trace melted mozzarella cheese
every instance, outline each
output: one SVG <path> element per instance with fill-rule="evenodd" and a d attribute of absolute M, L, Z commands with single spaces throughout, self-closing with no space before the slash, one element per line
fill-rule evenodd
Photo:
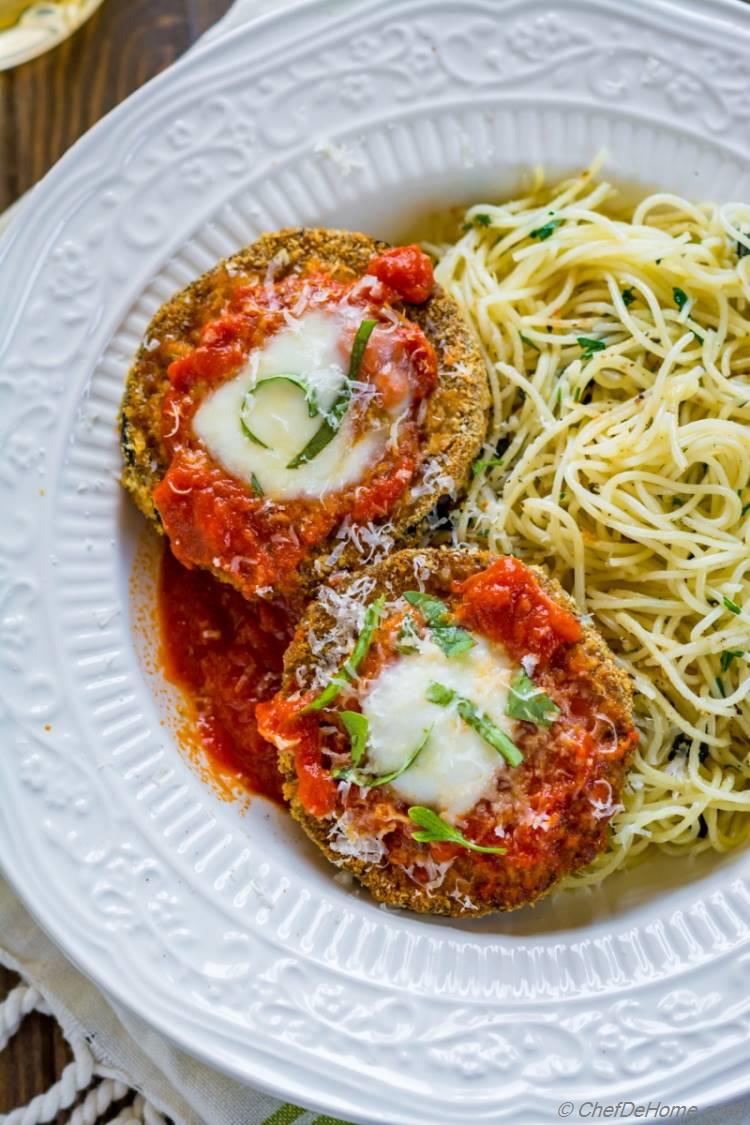
<path fill-rule="evenodd" d="M 296 374 L 315 390 L 321 412 L 331 409 L 346 379 L 340 336 L 347 323 L 343 313 L 315 310 L 306 312 L 270 338 L 265 346 L 252 352 L 244 369 L 207 396 L 193 418 L 194 432 L 214 458 L 233 475 L 252 486 L 254 477 L 270 500 L 318 496 L 359 481 L 368 467 L 381 457 L 389 437 L 389 427 L 384 424 L 355 437 L 347 415 L 333 439 L 315 458 L 293 470 L 285 466 L 302 450 L 323 423 L 322 413 L 310 418 L 304 392 L 286 381 L 275 381 L 254 396 L 246 419 L 254 434 L 269 447 L 265 449 L 248 438 L 241 426 L 240 417 L 246 394 L 267 378 L 281 374 Z"/>
<path fill-rule="evenodd" d="M 433 728 L 428 743 L 413 766 L 390 784 L 407 803 L 430 806 L 447 820 L 455 821 L 468 812 L 482 796 L 490 794 L 497 772 L 508 768 L 503 758 L 458 716 L 455 706 L 442 707 L 427 700 L 427 688 L 435 680 L 469 699 L 499 727 L 510 734 L 514 721 L 504 715 L 513 667 L 503 650 L 477 636 L 475 646 L 466 653 L 448 658 L 430 639 L 422 642 L 418 653 L 406 655 L 385 668 L 360 703 L 369 724 L 367 769 L 376 774 L 388 773 L 400 767 L 419 744 L 426 730 Z"/>

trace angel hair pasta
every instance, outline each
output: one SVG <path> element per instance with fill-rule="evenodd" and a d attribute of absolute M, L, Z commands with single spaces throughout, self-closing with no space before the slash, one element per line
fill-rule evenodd
<path fill-rule="evenodd" d="M 665 193 L 653 194 L 625 212 L 612 185 L 596 181 L 597 165 L 581 175 L 548 188 L 539 172 L 528 195 L 503 204 L 472 206 L 456 242 L 429 246 L 439 261 L 435 277 L 459 301 L 476 333 L 490 374 L 494 410 L 488 444 L 455 524 L 456 538 L 546 564 L 592 618 L 634 680 L 640 740 L 621 812 L 613 820 L 610 848 L 577 881 L 596 882 L 615 869 L 643 858 L 652 844 L 676 855 L 710 848 L 723 852 L 750 839 L 750 262 L 750 206 L 699 204 Z"/>

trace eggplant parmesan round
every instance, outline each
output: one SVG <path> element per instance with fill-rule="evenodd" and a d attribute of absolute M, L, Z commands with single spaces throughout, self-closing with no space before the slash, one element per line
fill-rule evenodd
<path fill-rule="evenodd" d="M 489 395 L 484 364 L 454 301 L 434 285 L 430 260 L 417 246 L 391 247 L 360 234 L 330 230 L 293 229 L 267 235 L 209 272 L 167 302 L 152 320 L 127 381 L 121 416 L 124 483 L 144 513 L 166 534 L 177 558 L 186 565 L 205 567 L 246 595 L 301 600 L 325 575 L 369 562 L 405 542 L 443 496 L 458 497 L 486 434 Z"/>
<path fill-rule="evenodd" d="M 352 576 L 346 587 L 323 587 L 302 620 L 286 654 L 282 692 L 257 708 L 260 732 L 277 747 L 291 812 L 334 863 L 352 872 L 382 902 L 426 912 L 471 916 L 533 903 L 568 874 L 590 862 L 606 845 L 609 820 L 616 813 L 629 756 L 638 739 L 632 722 L 630 682 L 598 634 L 578 619 L 571 599 L 544 572 L 513 557 L 447 548 L 402 551 Z"/>

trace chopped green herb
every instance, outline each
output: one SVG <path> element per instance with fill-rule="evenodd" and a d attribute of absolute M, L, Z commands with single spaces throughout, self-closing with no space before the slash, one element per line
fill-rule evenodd
<path fill-rule="evenodd" d="M 491 215 L 484 213 L 479 213 L 481 214 L 476 214 L 473 218 L 474 223 L 479 226 L 488 227 L 491 225 Z"/>
<path fill-rule="evenodd" d="M 287 468 L 294 469 L 316 457 L 331 441 L 339 429 L 348 408 L 352 393 L 352 386 L 358 375 L 364 353 L 371 334 L 376 325 L 376 320 L 366 319 L 361 322 L 354 339 L 350 360 L 348 374 L 336 399 L 326 414 L 322 424 L 304 448 L 288 463 Z"/>
<path fill-rule="evenodd" d="M 370 648 L 375 630 L 380 622 L 385 603 L 384 594 L 370 604 L 365 613 L 363 627 L 351 655 L 334 675 L 329 683 L 304 710 L 307 711 L 316 711 L 327 707 L 338 695 L 343 687 L 354 679 L 358 669 Z"/>
<path fill-rule="evenodd" d="M 415 591 L 409 590 L 404 593 L 405 600 L 411 605 L 419 609 L 429 625 L 441 625 L 449 615 L 449 610 L 447 604 L 435 597 L 421 591 Z"/>
<path fill-rule="evenodd" d="M 690 330 L 695 338 L 698 342 L 703 343 L 706 338 L 694 329 L 692 327 Z"/>
<path fill-rule="evenodd" d="M 678 287 L 673 287 L 673 295 L 674 303 L 680 311 L 688 301 L 689 299 L 685 291 Z"/>
<path fill-rule="evenodd" d="M 574 391 L 573 397 L 575 402 L 578 402 L 580 399 L 581 391 L 580 387 L 576 387 Z"/>
<path fill-rule="evenodd" d="M 750 503 L 747 503 L 742 507 L 741 512 L 741 516 L 744 517 L 744 516 L 750 508 Z"/>
<path fill-rule="evenodd" d="M 262 485 L 254 473 L 251 476 L 251 487 L 254 496 L 261 497 L 265 495 Z"/>
<path fill-rule="evenodd" d="M 448 657 L 456 656 L 468 651 L 475 646 L 475 642 L 470 633 L 455 625 L 439 625 L 431 627 L 431 633 L 435 642 Z"/>
<path fill-rule="evenodd" d="M 636 300 L 636 296 L 632 288 L 626 288 L 621 291 L 621 296 L 624 304 L 627 308 Z"/>
<path fill-rule="evenodd" d="M 739 260 L 746 256 L 750 254 L 750 249 L 744 242 L 737 241 L 736 245 L 737 247 L 737 256 Z M 741 233 L 746 236 L 750 233 L 750 232 L 742 230 Z"/>
<path fill-rule="evenodd" d="M 542 727 L 548 727 L 556 720 L 561 710 L 550 697 L 543 692 L 522 669 L 511 682 L 509 696 L 505 710 L 505 714 L 509 717 L 522 721 L 530 722 Z"/>
<path fill-rule="evenodd" d="M 415 841 L 422 843 L 443 842 L 455 844 L 477 852 L 501 855 L 506 854 L 506 849 L 499 847 L 491 847 L 481 846 L 470 841 L 457 829 L 445 821 L 433 811 L 423 806 L 411 806 L 408 811 L 409 818 L 423 830 L 412 834 Z"/>
<path fill-rule="evenodd" d="M 354 765 L 359 764 L 365 752 L 369 729 L 369 724 L 366 716 L 359 712 L 349 711 L 341 711 L 339 716 L 350 738 L 351 744 L 351 757 Z"/>
<path fill-rule="evenodd" d="M 720 663 L 722 672 L 726 672 L 731 665 L 734 659 L 743 657 L 745 655 L 743 651 L 739 650 L 726 650 L 721 655 Z"/>
<path fill-rule="evenodd" d="M 475 642 L 471 634 L 452 623 L 452 619 L 448 606 L 439 599 L 420 591 L 406 591 L 403 596 L 409 603 L 419 609 L 425 618 L 435 642 L 448 657 L 459 655 L 475 646 Z"/>
<path fill-rule="evenodd" d="M 715 680 L 718 690 L 722 698 L 726 698 L 726 694 L 724 686 L 720 676 L 716 676 Z"/>
<path fill-rule="evenodd" d="M 523 760 L 522 753 L 509 737 L 486 714 L 482 712 L 469 700 L 448 687 L 433 681 L 428 686 L 426 697 L 429 701 L 445 707 L 455 704 L 457 712 L 463 721 L 474 730 L 491 746 L 500 753 L 511 766 L 518 766 Z"/>
<path fill-rule="evenodd" d="M 410 614 L 406 614 L 399 629 L 397 636 L 396 645 L 397 650 L 404 654 L 413 653 L 418 651 L 418 646 L 419 636 L 417 632 L 414 617 Z"/>
<path fill-rule="evenodd" d="M 488 459 L 480 459 L 476 461 L 472 467 L 472 476 L 476 476 L 486 468 L 502 466 L 503 462 L 502 458 L 492 458 Z"/>
<path fill-rule="evenodd" d="M 741 613 L 741 607 L 731 599 L 724 595 L 722 600 L 725 608 L 733 614 L 738 615 Z"/>
<path fill-rule="evenodd" d="M 532 340 L 523 333 L 519 332 L 519 336 L 522 342 L 536 351 L 539 352 L 541 351 L 540 347 Z"/>
<path fill-rule="evenodd" d="M 686 502 L 685 498 L 677 496 L 673 496 L 671 502 L 672 507 L 674 508 L 682 506 Z"/>
<path fill-rule="evenodd" d="M 593 354 L 602 350 L 607 346 L 605 341 L 597 339 L 580 336 L 576 340 L 582 350 L 582 359 L 586 361 L 592 358 Z"/>
<path fill-rule="evenodd" d="M 554 219 L 549 221 L 540 227 L 530 231 L 530 237 L 543 241 L 549 238 L 559 226 L 561 226 L 564 220 L 560 219 Z"/>
<path fill-rule="evenodd" d="M 391 772 L 380 775 L 373 775 L 361 770 L 346 767 L 334 769 L 332 776 L 337 780 L 343 780 L 350 781 L 364 788 L 378 787 L 392 782 L 408 770 L 414 763 L 428 743 L 432 730 L 432 726 L 423 732 L 423 736 L 416 749 L 412 752 L 401 766 Z"/>

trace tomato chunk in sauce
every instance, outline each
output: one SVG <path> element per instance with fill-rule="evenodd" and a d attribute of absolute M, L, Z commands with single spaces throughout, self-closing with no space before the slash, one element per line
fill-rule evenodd
<path fill-rule="evenodd" d="M 416 304 L 421 304 L 431 296 L 434 286 L 432 264 L 426 253 L 416 243 L 406 246 L 391 247 L 370 261 L 369 271 L 405 301 Z"/>
<path fill-rule="evenodd" d="M 552 600 L 543 590 L 533 572 L 516 558 L 509 556 L 498 559 L 485 570 L 469 578 L 456 589 L 461 599 L 456 608 L 456 615 L 462 623 L 503 644 L 511 657 L 519 661 L 526 654 L 534 656 L 541 665 L 546 664 L 561 646 L 577 642 L 582 636 L 581 625 L 575 616 Z"/>

